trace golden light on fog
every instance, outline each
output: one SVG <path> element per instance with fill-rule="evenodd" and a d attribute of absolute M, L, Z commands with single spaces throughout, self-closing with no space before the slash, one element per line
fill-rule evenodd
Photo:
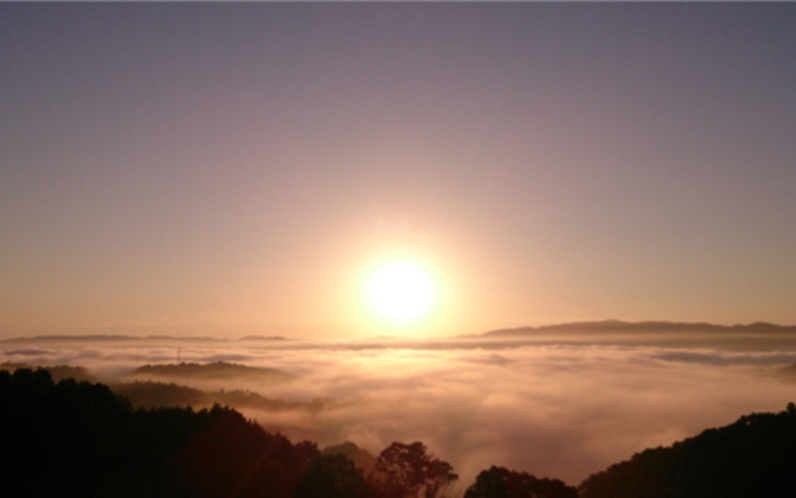
<path fill-rule="evenodd" d="M 386 264 L 376 269 L 369 278 L 367 288 L 367 296 L 369 303 L 376 315 L 385 320 L 392 322 L 406 322 L 413 321 L 422 317 L 430 312 L 436 296 L 436 287 L 433 280 L 427 272 L 420 266 L 410 262 L 400 261 Z"/>

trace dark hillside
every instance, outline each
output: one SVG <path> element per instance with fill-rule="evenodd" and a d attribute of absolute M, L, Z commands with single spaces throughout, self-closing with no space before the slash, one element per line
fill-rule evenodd
<path fill-rule="evenodd" d="M 796 496 L 796 407 L 791 402 L 786 411 L 776 414 L 767 413 L 747 415 L 727 427 L 707 430 L 695 437 L 676 443 L 672 447 L 649 449 L 633 456 L 630 460 L 613 465 L 604 471 L 590 476 L 579 486 L 579 497 L 584 498 L 754 498 L 791 498 Z"/>
<path fill-rule="evenodd" d="M 322 496 L 309 494 L 309 490 L 318 489 L 318 482 L 335 483 L 338 496 L 356 496 L 362 493 L 363 479 L 350 462 L 321 456 L 313 443 L 293 444 L 283 436 L 270 434 L 232 409 L 217 406 L 197 412 L 189 408 L 133 410 L 127 400 L 112 393 L 107 386 L 68 379 L 55 384 L 47 370 L 18 369 L 13 373 L 0 371 L 0 493 L 2 497 L 107 496 L 188 497 L 266 496 L 276 498 Z"/>
<path fill-rule="evenodd" d="M 84 367 L 67 365 L 52 365 L 48 366 L 34 365 L 26 363 L 13 363 L 7 362 L 0 364 L 0 370 L 6 370 L 12 373 L 18 369 L 27 369 L 32 370 L 38 368 L 43 368 L 47 370 L 55 382 L 65 379 L 73 379 L 77 381 L 83 381 L 96 382 L 97 378 Z"/>

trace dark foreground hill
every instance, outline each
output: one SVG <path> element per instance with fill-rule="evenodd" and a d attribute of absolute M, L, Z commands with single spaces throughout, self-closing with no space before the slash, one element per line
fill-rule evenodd
<path fill-rule="evenodd" d="M 457 477 L 448 464 L 429 455 L 422 443 L 393 443 L 381 453 L 374 466 L 375 470 L 367 476 L 342 454 L 321 454 L 314 443 L 304 442 L 294 444 L 279 434 L 270 434 L 232 409 L 218 406 L 196 412 L 189 408 L 134 410 L 126 399 L 116 395 L 105 385 L 68 379 L 55 383 L 47 370 L 16 369 L 13 373 L 0 369 L 0 497 L 132 497 L 217 498 L 228 497 L 295 498 L 403 498 L 411 496 L 438 497 Z"/>
<path fill-rule="evenodd" d="M 787 498 L 796 497 L 796 406 L 791 402 L 785 411 L 777 414 L 763 413 L 744 416 L 730 426 L 707 430 L 698 435 L 665 448 L 649 449 L 633 456 L 630 460 L 613 465 L 604 471 L 590 476 L 579 486 L 579 497 L 584 498 Z"/>
<path fill-rule="evenodd" d="M 321 455 L 314 444 L 307 442 L 293 444 L 285 437 L 268 433 L 236 411 L 218 406 L 196 412 L 189 408 L 133 410 L 127 400 L 114 394 L 105 385 L 65 380 L 55 384 L 47 370 L 19 369 L 12 373 L 0 370 L 0 497 L 51 497 L 60 496 L 103 497 L 251 497 L 364 497 L 365 485 L 362 475 L 346 457 Z"/>

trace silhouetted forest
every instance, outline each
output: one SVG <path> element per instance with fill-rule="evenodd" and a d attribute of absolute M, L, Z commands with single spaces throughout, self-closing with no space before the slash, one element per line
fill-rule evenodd
<path fill-rule="evenodd" d="M 97 378 L 84 367 L 67 365 L 51 365 L 46 368 L 55 382 L 69 378 L 79 381 L 84 381 L 97 382 Z M 18 369 L 34 369 L 41 367 L 38 365 L 33 365 L 26 363 L 16 363 L 6 362 L 0 364 L 0 370 L 7 370 L 12 372 Z"/>
<path fill-rule="evenodd" d="M 55 383 L 47 370 L 16 369 L 13 373 L 0 370 L 0 439 L 3 445 L 0 457 L 0 496 L 167 497 L 381 498 L 436 497 L 456 478 L 448 464 L 430 455 L 422 443 L 392 443 L 377 459 L 374 471 L 366 475 L 341 453 L 321 454 L 315 444 L 305 441 L 294 444 L 282 435 L 269 433 L 234 410 L 216 405 L 211 409 L 196 411 L 190 408 L 133 409 L 129 401 L 115 394 L 105 385 L 68 379 Z"/>
<path fill-rule="evenodd" d="M 616 497 L 667 498 L 691 497 L 710 498 L 779 498 L 796 497 L 796 406 L 791 402 L 785 411 L 777 414 L 765 413 L 744 416 L 731 425 L 717 429 L 709 429 L 696 436 L 677 443 L 670 447 L 649 449 L 635 455 L 628 461 L 615 464 L 604 471 L 591 476 L 579 486 L 580 498 L 612 498 Z"/>
<path fill-rule="evenodd" d="M 539 478 L 524 472 L 511 471 L 501 467 L 492 466 L 489 470 L 482 471 L 477 477 L 475 483 L 467 489 L 464 498 L 577 498 L 578 494 L 576 489 L 557 479 Z"/>
<path fill-rule="evenodd" d="M 459 478 L 449 464 L 432 456 L 422 442 L 392 443 L 373 461 L 362 457 L 368 454 L 349 442 L 320 452 L 314 442 L 292 442 L 280 434 L 271 434 L 233 409 L 217 406 L 197 411 L 190 408 L 133 409 L 131 403 L 102 384 L 64 379 L 56 383 L 47 370 L 18 368 L 13 373 L 0 369 L 0 496 L 166 497 L 381 498 L 432 498 L 449 496 L 450 485 Z M 495 466 L 481 472 L 465 492 L 464 498 L 667 498 L 756 497 L 775 498 L 796 496 L 796 407 L 791 403 L 782 414 L 749 414 L 728 427 L 710 430 L 667 448 L 649 449 L 586 479 L 577 490 L 557 479 L 543 478 Z"/>

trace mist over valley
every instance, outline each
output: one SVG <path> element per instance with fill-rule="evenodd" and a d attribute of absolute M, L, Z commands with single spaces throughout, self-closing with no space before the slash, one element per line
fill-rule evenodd
<path fill-rule="evenodd" d="M 572 484 L 645 448 L 668 445 L 708 428 L 730 423 L 743 413 L 780 410 L 794 398 L 792 370 L 796 364 L 796 338 L 792 327 L 725 327 L 700 325 L 593 322 L 475 336 L 416 340 L 393 338 L 340 342 L 295 340 L 249 343 L 240 341 L 168 338 L 33 338 L 0 342 L 0 360 L 9 368 L 37 365 L 53 368 L 54 376 L 102 381 L 140 407 L 229 405 L 270 431 L 282 433 L 294 441 L 309 439 L 324 447 L 350 441 L 374 455 L 393 441 L 423 441 L 436 455 L 451 463 L 466 483 L 491 464 L 526 471 L 538 476 L 554 476 Z M 649 344 L 651 333 L 658 345 Z"/>

